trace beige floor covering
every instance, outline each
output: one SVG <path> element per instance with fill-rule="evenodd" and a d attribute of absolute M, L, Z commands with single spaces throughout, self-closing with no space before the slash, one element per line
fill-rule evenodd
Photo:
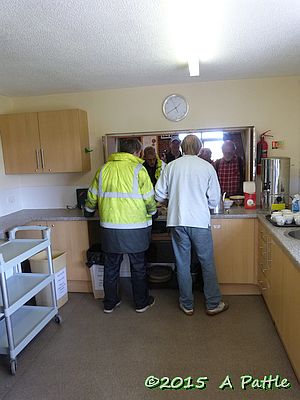
<path fill-rule="evenodd" d="M 0 399 L 11 400 L 91 400 L 196 399 L 216 400 L 221 399 L 266 399 L 300 400 L 300 388 L 284 349 L 274 327 L 261 296 L 227 296 L 226 300 L 230 303 L 230 308 L 227 312 L 214 317 L 205 316 L 202 293 L 195 293 L 195 313 L 193 317 L 187 317 L 177 307 L 177 291 L 164 289 L 152 291 L 156 298 L 155 306 L 143 314 L 134 313 L 129 292 L 125 287 L 122 306 L 111 315 L 105 315 L 102 311 L 102 303 L 87 294 L 71 294 L 69 302 L 60 310 L 64 320 L 60 326 L 52 322 L 30 343 L 18 357 L 17 375 L 13 378 L 9 373 L 7 358 L 0 356 Z M 207 389 L 173 390 L 147 389 L 144 384 L 146 378 L 150 375 L 173 378 L 177 376 L 183 378 L 192 377 L 194 384 L 198 377 L 208 377 Z M 257 379 L 271 374 L 287 378 L 292 384 L 291 389 L 263 390 L 249 388 L 241 390 L 240 376 L 250 375 Z M 219 386 L 228 374 L 235 390 L 228 389 L 221 391 Z"/>

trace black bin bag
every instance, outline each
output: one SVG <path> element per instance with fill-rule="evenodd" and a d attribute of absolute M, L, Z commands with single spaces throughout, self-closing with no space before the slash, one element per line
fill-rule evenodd
<path fill-rule="evenodd" d="M 87 251 L 87 260 L 86 264 L 89 268 L 94 264 L 100 265 L 104 265 L 104 253 L 102 252 L 101 245 L 100 243 L 94 243 Z"/>

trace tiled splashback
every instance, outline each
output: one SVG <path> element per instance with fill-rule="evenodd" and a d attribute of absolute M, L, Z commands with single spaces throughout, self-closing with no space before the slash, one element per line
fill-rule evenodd
<path fill-rule="evenodd" d="M 76 187 L 66 186 L 38 186 L 36 187 L 6 188 L 0 190 L 0 217 L 24 209 L 36 209 L 59 208 L 66 208 L 67 205 L 71 206 L 75 206 L 77 202 L 76 197 Z"/>

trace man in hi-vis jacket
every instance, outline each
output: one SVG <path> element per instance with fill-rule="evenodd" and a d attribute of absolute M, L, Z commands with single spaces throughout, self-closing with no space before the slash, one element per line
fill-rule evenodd
<path fill-rule="evenodd" d="M 154 298 L 149 296 L 146 273 L 145 252 L 149 247 L 151 235 L 152 216 L 157 213 L 152 183 L 146 170 L 142 164 L 145 161 L 140 158 L 142 147 L 141 142 L 136 139 L 128 139 L 120 142 L 120 152 L 111 154 L 106 164 L 98 170 L 89 189 L 85 207 L 85 216 L 92 216 L 98 206 L 101 230 L 102 249 L 105 254 L 104 271 L 104 313 L 111 313 L 122 303 L 118 295 L 118 282 L 120 267 L 123 258 L 123 254 L 127 253 L 130 261 L 132 289 L 136 312 L 144 312 L 154 304 Z"/>

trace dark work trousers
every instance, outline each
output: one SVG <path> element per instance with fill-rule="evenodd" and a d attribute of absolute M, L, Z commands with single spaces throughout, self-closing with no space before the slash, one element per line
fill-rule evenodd
<path fill-rule="evenodd" d="M 145 252 L 141 252 L 137 253 L 127 253 L 130 261 L 131 279 L 134 303 L 136 308 L 143 308 L 148 305 L 149 299 L 145 258 Z M 104 293 L 105 291 L 104 306 L 107 309 L 111 309 L 121 300 L 118 296 L 118 281 L 121 263 L 123 258 L 123 254 L 113 253 L 105 253 L 104 272 Z"/>

